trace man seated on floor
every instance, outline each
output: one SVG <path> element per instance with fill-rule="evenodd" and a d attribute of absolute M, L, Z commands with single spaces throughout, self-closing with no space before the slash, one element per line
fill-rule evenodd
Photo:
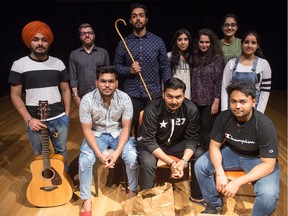
<path fill-rule="evenodd" d="M 201 182 L 201 190 L 208 207 L 201 213 L 218 214 L 222 213 L 222 204 L 221 194 L 228 197 L 233 197 L 242 185 L 253 182 L 254 190 L 256 197 L 252 213 L 253 216 L 270 216 L 274 212 L 279 194 L 279 171 L 277 159 L 278 155 L 278 142 L 276 130 L 272 121 L 265 115 L 255 109 L 256 101 L 256 90 L 255 85 L 245 82 L 236 82 L 227 87 L 227 92 L 230 98 L 230 109 L 223 112 L 217 117 L 210 135 L 211 140 L 210 143 L 209 151 L 200 157 L 195 164 L 195 170 L 198 181 Z M 224 170 L 237 170 L 242 169 L 246 174 L 229 182 Z"/>
<path fill-rule="evenodd" d="M 133 107 L 130 97 L 125 93 L 117 89 L 118 87 L 117 73 L 113 66 L 105 66 L 97 68 L 96 83 L 98 88 L 88 93 L 81 99 L 79 111 L 80 120 L 84 137 L 80 150 L 79 163 L 80 195 L 83 202 L 80 214 L 84 216 L 92 215 L 91 211 L 92 207 L 90 196 L 91 198 L 92 171 L 96 158 L 103 164 L 105 168 L 113 168 L 119 156 L 121 156 L 125 163 L 126 167 L 126 171 L 128 179 L 130 192 L 129 193 L 129 197 L 135 196 L 137 192 L 138 180 L 138 167 L 136 145 L 135 140 L 129 137 L 133 113 Z M 103 153 L 108 147 L 110 147 L 115 151 L 109 155 L 107 154 Z"/>
<path fill-rule="evenodd" d="M 140 164 L 139 177 L 139 182 L 140 190 L 153 188 L 154 184 L 154 181 L 158 158 L 171 167 L 171 177 L 175 179 L 180 179 L 184 174 L 183 170 L 191 161 L 191 181 L 190 186 L 192 195 L 190 199 L 198 203 L 203 204 L 203 198 L 197 181 L 194 172 L 194 161 L 205 152 L 198 144 L 199 142 L 199 115 L 198 110 L 195 104 L 189 100 L 185 98 L 185 92 L 186 86 L 184 82 L 177 78 L 171 78 L 165 82 L 164 87 L 163 98 L 156 99 L 147 104 L 144 111 L 143 122 L 140 131 L 140 135 L 137 146 L 139 151 Z M 175 156 L 182 159 L 176 162 L 168 156 L 169 155 Z"/>

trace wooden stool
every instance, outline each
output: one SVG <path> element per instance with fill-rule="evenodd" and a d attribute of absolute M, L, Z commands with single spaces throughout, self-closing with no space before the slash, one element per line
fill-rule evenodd
<path fill-rule="evenodd" d="M 232 171 L 228 170 L 230 171 L 225 171 L 225 173 L 228 178 L 229 181 L 230 179 L 230 181 L 242 176 L 245 175 L 245 172 L 241 170 L 232 170 L 234 171 L 230 170 Z"/>

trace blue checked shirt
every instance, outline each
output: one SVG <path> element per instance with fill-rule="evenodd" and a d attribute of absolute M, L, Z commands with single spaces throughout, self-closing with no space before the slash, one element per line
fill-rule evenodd
<path fill-rule="evenodd" d="M 167 54 L 165 45 L 163 41 L 160 37 L 153 34 L 147 31 L 146 35 L 140 38 L 132 34 L 125 38 L 125 41 L 135 61 L 139 62 L 141 69 L 142 76 L 144 80 L 149 92 L 151 96 L 161 93 L 162 87 L 162 81 L 164 82 L 170 78 L 172 73 L 171 72 L 170 63 Z M 147 98 L 148 96 L 138 73 L 134 75 L 130 73 L 130 67 L 133 62 L 128 53 L 122 41 L 120 41 L 117 47 L 114 59 L 114 65 L 119 75 L 124 78 L 124 82 L 123 86 L 126 93 L 131 96 L 137 98 Z"/>

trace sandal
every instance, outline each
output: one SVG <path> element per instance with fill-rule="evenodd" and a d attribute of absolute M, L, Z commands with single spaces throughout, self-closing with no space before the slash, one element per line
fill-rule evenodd
<path fill-rule="evenodd" d="M 83 206 L 84 202 L 83 201 L 82 206 L 80 210 L 80 216 L 92 216 L 92 210 L 81 211 L 81 210 Z M 91 205 L 92 207 L 92 203 L 91 201 Z"/>
<path fill-rule="evenodd" d="M 84 212 L 80 211 L 80 216 L 92 216 L 92 211 L 90 210 L 88 211 L 82 211 Z"/>
<path fill-rule="evenodd" d="M 192 202 L 205 208 L 207 205 L 207 204 L 204 200 L 203 198 L 201 201 L 198 201 L 194 199 L 191 197 L 189 197 L 189 200 Z"/>

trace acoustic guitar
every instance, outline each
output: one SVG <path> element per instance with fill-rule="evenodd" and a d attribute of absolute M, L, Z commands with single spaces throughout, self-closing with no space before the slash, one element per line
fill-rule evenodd
<path fill-rule="evenodd" d="M 42 141 L 42 154 L 35 156 L 33 160 L 30 165 L 30 169 L 32 174 L 32 179 L 28 186 L 26 193 L 26 197 L 31 204 L 38 207 L 49 207 L 62 205 L 70 201 L 73 194 L 71 178 L 67 178 L 67 175 L 64 166 L 65 160 L 63 156 L 58 154 L 51 154 L 49 146 L 49 142 L 48 131 L 45 127 L 41 129 Z M 41 120 L 47 119 L 49 111 L 48 105 L 48 101 L 39 101 L 39 114 Z"/>

